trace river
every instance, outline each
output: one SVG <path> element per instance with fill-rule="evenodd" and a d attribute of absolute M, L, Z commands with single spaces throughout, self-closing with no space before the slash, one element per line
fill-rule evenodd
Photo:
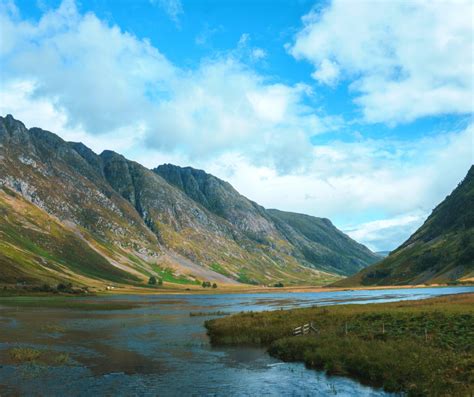
<path fill-rule="evenodd" d="M 189 312 L 218 311 L 231 312 L 273 310 L 317 305 L 354 304 L 420 299 L 447 294 L 474 292 L 474 287 L 444 287 L 440 288 L 401 289 L 361 291 L 249 294 L 118 296 L 89 297 L 84 299 L 102 301 L 108 300 L 140 303 L 138 308 L 114 311 L 89 311 L 43 308 L 18 308 L 3 306 L 0 297 L 0 396 L 19 395 L 69 396 L 226 396 L 389 396 L 390 394 L 368 387 L 346 378 L 326 376 L 323 372 L 306 369 L 303 364 L 284 363 L 269 356 L 262 348 L 214 348 L 209 344 L 203 322 L 213 316 L 190 316 Z M 8 360 L 7 351 L 15 347 L 30 347 L 35 349 L 69 353 L 71 361 L 66 365 L 14 364 Z"/>

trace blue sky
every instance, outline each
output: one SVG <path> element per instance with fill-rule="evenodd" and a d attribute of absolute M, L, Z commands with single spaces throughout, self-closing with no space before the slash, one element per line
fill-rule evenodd
<path fill-rule="evenodd" d="M 69 140 L 82 141 L 97 151 L 111 148 L 150 167 L 166 162 L 203 168 L 233 184 L 241 193 L 265 206 L 327 217 L 350 235 L 375 250 L 391 250 L 401 243 L 422 223 L 433 207 L 457 185 L 473 162 L 473 7 L 471 1 L 443 2 L 411 1 L 296 1 L 74 0 L 1 0 L 0 5 L 0 113 L 11 113 L 29 126 L 41 126 Z"/>

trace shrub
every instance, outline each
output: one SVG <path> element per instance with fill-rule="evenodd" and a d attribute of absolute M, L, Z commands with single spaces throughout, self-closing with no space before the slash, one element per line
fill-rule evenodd
<path fill-rule="evenodd" d="M 157 280 L 156 277 L 152 276 L 149 279 L 148 284 L 151 285 L 155 285 L 157 284 Z"/>
<path fill-rule="evenodd" d="M 71 293 L 73 293 L 73 287 L 71 283 L 63 284 L 65 283 L 59 283 L 56 288 L 58 292 Z"/>

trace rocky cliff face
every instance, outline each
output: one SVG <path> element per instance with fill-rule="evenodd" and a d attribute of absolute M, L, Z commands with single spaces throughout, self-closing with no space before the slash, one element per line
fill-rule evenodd
<path fill-rule="evenodd" d="M 382 261 L 339 283 L 340 286 L 363 285 L 388 285 L 445 283 L 474 281 L 474 166 L 471 167 L 466 177 L 448 197 L 434 209 L 423 225 L 405 242 Z"/>
<path fill-rule="evenodd" d="M 306 266 L 315 268 L 342 275 L 352 274 L 379 259 L 366 247 L 356 242 L 340 231 L 327 219 L 319 218 L 306 215 L 275 210 L 268 210 L 249 200 L 237 192 L 230 184 L 202 171 L 188 167 L 184 168 L 169 164 L 165 164 L 153 170 L 186 194 L 191 198 L 200 203 L 210 211 L 227 220 L 246 236 L 257 243 L 271 245 L 276 241 L 284 242 L 286 248 L 291 247 L 288 252 Z"/>
<path fill-rule="evenodd" d="M 112 279 L 127 283 L 143 283 L 152 275 L 157 275 L 170 282 L 191 283 L 206 279 L 222 282 L 270 283 L 280 281 L 291 284 L 321 284 L 335 279 L 337 274 L 349 274 L 378 258 L 347 237 L 342 237 L 332 225 L 326 224 L 325 239 L 316 240 L 280 214 L 268 211 L 238 193 L 231 185 L 200 170 L 164 165 L 152 171 L 109 150 L 97 155 L 83 144 L 66 142 L 52 133 L 36 128 L 29 129 L 11 116 L 0 118 L 0 206 L 10 215 L 0 220 L 2 252 L 0 262 L 11 280 L 12 268 L 22 269 L 18 277 L 41 280 L 49 277 L 55 279 L 63 277 L 87 282 Z M 66 241 L 73 241 L 76 252 L 84 251 L 87 261 L 71 266 L 71 259 L 62 248 Z M 318 218 L 310 218 L 306 222 L 318 224 Z M 32 231 L 46 237 L 41 240 Z M 26 239 L 17 238 L 18 234 L 25 235 Z M 100 267 L 100 273 L 90 271 Z M 329 241 L 335 236 L 338 243 Z M 355 250 L 358 254 L 346 254 Z"/>

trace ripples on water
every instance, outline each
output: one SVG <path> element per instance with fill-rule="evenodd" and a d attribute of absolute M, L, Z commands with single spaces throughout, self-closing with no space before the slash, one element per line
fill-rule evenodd
<path fill-rule="evenodd" d="M 2 307 L 0 298 L 0 395 L 91 396 L 101 395 L 126 396 L 134 395 L 167 396 L 181 395 L 214 396 L 387 396 L 390 394 L 361 385 L 349 379 L 338 377 L 327 377 L 323 373 L 306 369 L 303 364 L 281 362 L 268 356 L 262 348 L 211 348 L 202 323 L 210 317 L 189 317 L 190 312 L 221 311 L 230 312 L 271 310 L 318 305 L 382 302 L 427 298 L 433 296 L 474 291 L 474 287 L 446 287 L 442 288 L 292 293 L 165 296 L 115 296 L 92 298 L 97 301 L 112 300 L 139 302 L 141 307 L 120 311 L 79 311 L 75 310 L 26 308 L 17 309 Z M 17 346 L 37 348 L 35 349 L 70 353 L 71 361 L 68 365 L 52 366 L 27 364 L 14 366 L 8 359 L 7 350 Z"/>

